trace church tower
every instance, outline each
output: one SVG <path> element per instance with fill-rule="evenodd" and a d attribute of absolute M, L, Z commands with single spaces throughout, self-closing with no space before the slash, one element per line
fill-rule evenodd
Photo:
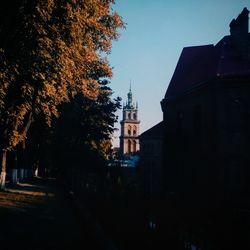
<path fill-rule="evenodd" d="M 128 93 L 126 105 L 123 106 L 123 117 L 120 123 L 121 125 L 120 146 L 120 151 L 122 155 L 128 154 L 132 154 L 138 152 L 140 148 L 139 141 L 139 126 L 140 122 L 138 119 L 138 104 L 134 105 L 132 96 L 131 85 Z"/>

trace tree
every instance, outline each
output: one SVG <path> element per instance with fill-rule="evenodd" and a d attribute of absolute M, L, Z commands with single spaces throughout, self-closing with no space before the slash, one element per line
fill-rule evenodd
<path fill-rule="evenodd" d="M 0 28 L 0 54 L 1 59 L 0 78 L 0 113 L 1 117 L 0 132 L 0 146 L 2 162 L 0 185 L 4 188 L 6 169 L 6 153 L 25 140 L 30 126 L 37 116 L 41 117 L 50 126 L 53 118 L 59 116 L 58 108 L 62 103 L 67 102 L 79 93 L 91 100 L 95 100 L 99 94 L 99 80 L 112 77 L 112 70 L 105 55 L 111 51 L 112 41 L 119 37 L 117 29 L 125 27 L 119 15 L 110 8 L 115 0 L 47 0 L 27 1 L 23 0 L 14 5 L 12 11 L 17 14 L 13 20 L 6 18 Z M 5 4 L 9 7 L 12 2 Z"/>
<path fill-rule="evenodd" d="M 70 168 L 81 168 L 81 171 L 95 171 L 100 170 L 100 166 L 103 167 L 103 165 L 111 148 L 111 138 L 114 131 L 114 123 L 117 122 L 118 118 L 115 113 L 120 106 L 120 98 L 112 100 L 111 97 L 112 93 L 111 89 L 107 86 L 108 82 L 103 80 L 100 84 L 99 94 L 96 100 L 92 100 L 81 95 L 80 94 L 74 97 L 70 103 L 64 104 L 61 108 L 61 115 L 59 119 L 55 121 L 53 128 L 54 129 L 53 136 L 50 135 L 50 147 L 46 146 L 46 147 L 51 153 L 53 150 L 54 160 L 54 165 L 57 169 L 57 171 L 65 172 L 66 171 L 71 171 Z"/>

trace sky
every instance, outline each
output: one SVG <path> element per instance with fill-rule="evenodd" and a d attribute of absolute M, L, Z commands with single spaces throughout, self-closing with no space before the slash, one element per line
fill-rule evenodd
<path fill-rule="evenodd" d="M 119 31 L 121 35 L 118 41 L 114 41 L 112 51 L 108 58 L 113 69 L 113 75 L 110 86 L 114 92 L 113 97 L 120 96 L 125 103 L 131 82 L 134 101 L 138 101 L 138 114 L 140 122 L 140 134 L 144 132 L 162 120 L 163 118 L 160 102 L 163 99 L 181 53 L 184 47 L 204 45 L 209 44 L 217 44 L 224 36 L 229 35 L 229 25 L 232 19 L 237 17 L 246 6 L 250 10 L 250 0 L 116 0 L 113 10 L 118 12 L 126 24 L 126 29 Z M 120 130 L 114 134 L 113 145 L 115 147 L 119 146 L 119 138 Z M 118 110 L 119 121 L 114 127 L 120 129 L 120 121 L 122 118 L 122 110 Z"/>

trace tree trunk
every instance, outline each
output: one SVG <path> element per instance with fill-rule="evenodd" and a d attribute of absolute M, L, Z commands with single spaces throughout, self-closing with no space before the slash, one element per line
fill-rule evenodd
<path fill-rule="evenodd" d="M 1 168 L 0 183 L 0 190 L 4 190 L 5 189 L 6 173 L 6 165 L 7 151 L 5 150 L 4 149 L 1 153 Z"/>
<path fill-rule="evenodd" d="M 11 183 L 12 185 L 16 185 L 18 181 L 18 169 L 14 168 L 15 169 L 11 169 Z"/>
<path fill-rule="evenodd" d="M 28 166 L 24 166 L 27 168 L 24 168 L 24 179 L 28 179 L 28 172 L 30 170 L 26 167 Z"/>
<path fill-rule="evenodd" d="M 19 180 L 20 182 L 24 180 L 24 168 L 20 168 L 19 171 Z"/>
<path fill-rule="evenodd" d="M 27 122 L 23 128 L 23 129 L 20 133 L 20 134 L 22 138 L 26 138 L 28 131 L 33 121 L 33 114 L 34 113 L 30 112 L 27 119 Z M 25 139 L 22 140 L 25 141 Z"/>
<path fill-rule="evenodd" d="M 19 181 L 23 181 L 25 178 L 25 172 L 26 164 L 25 147 L 26 149 L 25 141 L 22 141 L 19 149 L 20 154 L 19 155 L 19 162 L 20 166 L 19 173 Z"/>
<path fill-rule="evenodd" d="M 18 181 L 18 175 L 17 160 L 17 152 L 14 150 L 15 151 L 11 152 L 12 156 L 11 169 L 12 167 L 11 172 L 11 183 L 12 185 L 16 185 Z"/>

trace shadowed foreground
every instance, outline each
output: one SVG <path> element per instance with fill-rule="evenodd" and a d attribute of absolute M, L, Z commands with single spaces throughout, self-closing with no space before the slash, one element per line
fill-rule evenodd
<path fill-rule="evenodd" d="M 70 197 L 65 196 L 65 193 L 56 185 L 56 181 L 52 179 L 42 180 L 44 179 L 35 179 L 27 183 L 22 183 L 15 187 L 7 188 L 5 192 L 0 192 L 0 234 L 1 250 L 16 249 L 36 250 L 49 249 L 108 249 L 112 249 L 112 246 L 107 246 L 106 242 L 101 242 L 100 237 L 100 231 L 95 232 L 95 227 L 83 212 L 80 214 L 77 210 Z"/>

